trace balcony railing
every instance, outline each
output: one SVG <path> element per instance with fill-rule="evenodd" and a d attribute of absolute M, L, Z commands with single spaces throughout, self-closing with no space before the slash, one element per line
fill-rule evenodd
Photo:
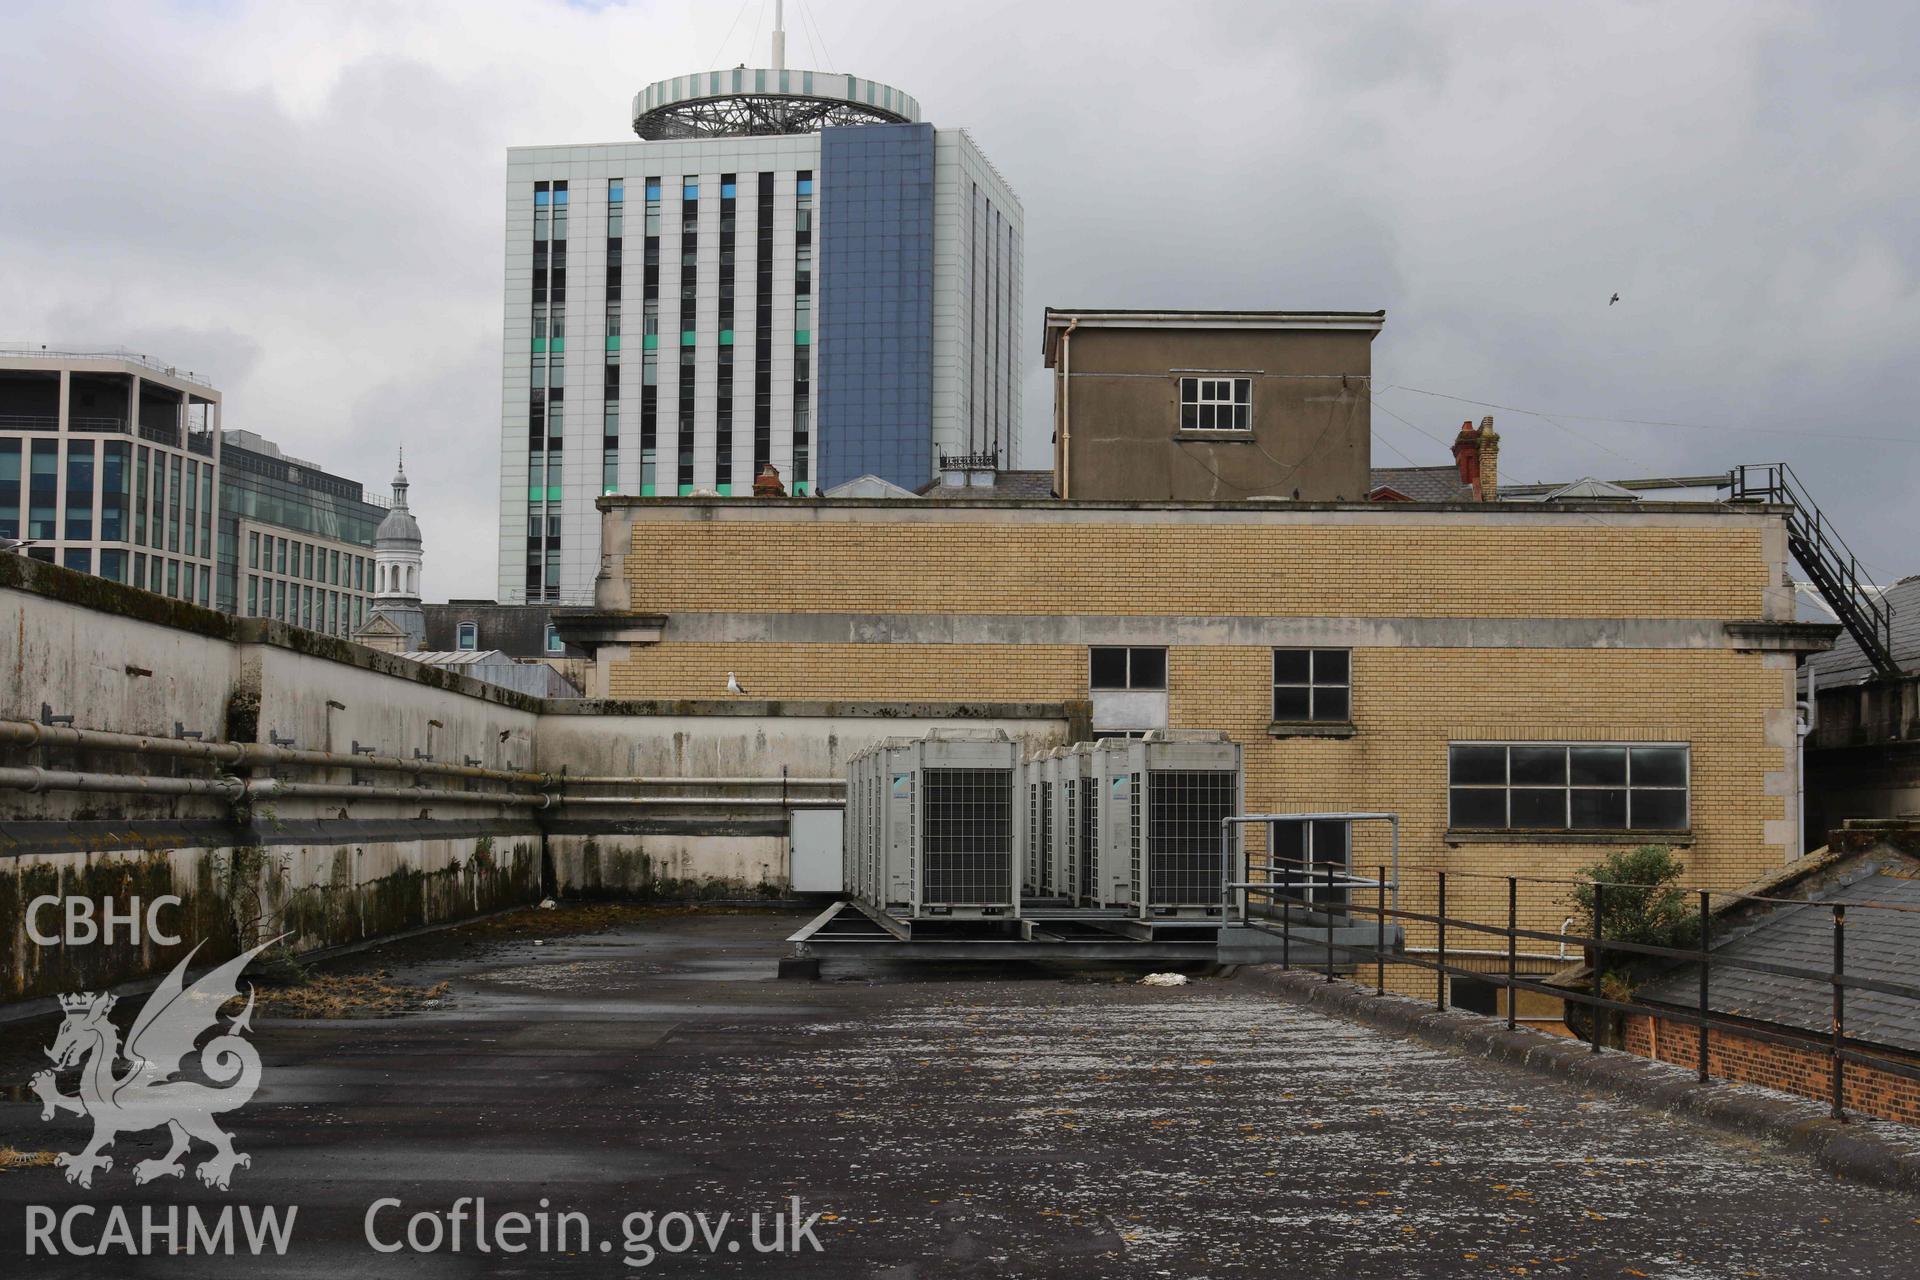
<path fill-rule="evenodd" d="M 67 428 L 73 432 L 98 433 L 127 433 L 128 422 L 124 417 L 91 415 L 69 415 Z M 14 414 L 0 414 L 0 430 L 37 431 L 57 431 L 59 427 L 58 415 Z"/>
<path fill-rule="evenodd" d="M 123 347 L 103 346 L 86 346 L 74 348 L 59 348 L 24 342 L 0 341 L 0 357 L 23 357 L 37 359 L 70 360 L 113 360 L 136 364 L 172 379 L 212 388 L 209 378 L 179 368 L 153 357 Z"/>

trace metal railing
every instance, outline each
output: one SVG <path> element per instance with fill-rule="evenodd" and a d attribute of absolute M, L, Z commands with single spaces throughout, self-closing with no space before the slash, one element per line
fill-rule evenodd
<path fill-rule="evenodd" d="M 1898 675 L 1900 670 L 1891 648 L 1891 607 L 1862 575 L 1858 558 L 1827 520 L 1787 463 L 1738 465 L 1730 471 L 1726 482 L 1732 501 L 1758 501 L 1788 506 L 1787 528 L 1790 551 L 1832 609 L 1835 616 L 1882 675 Z"/>
<path fill-rule="evenodd" d="M 1603 1018 L 1635 1015 L 1650 1019 L 1651 1056 L 1660 1061 L 1658 1027 L 1662 1023 L 1695 1028 L 1694 1071 L 1701 1084 L 1710 1081 L 1714 1032 L 1825 1058 L 1830 1115 L 1847 1119 L 1847 1067 L 1857 1066 L 1920 1083 L 1920 1057 L 1878 1048 L 1847 1033 L 1847 997 L 1851 991 L 1920 1002 L 1920 986 L 1848 973 L 1847 928 L 1849 912 L 1901 912 L 1920 931 L 1920 910 L 1900 904 L 1782 899 L 1688 889 L 1689 917 L 1672 946 L 1605 936 L 1624 896 L 1648 894 L 1646 885 L 1434 870 L 1420 873 L 1420 884 L 1409 883 L 1380 863 L 1371 877 L 1356 874 L 1347 863 L 1268 859 L 1228 889 L 1243 905 L 1228 921 L 1279 935 L 1283 967 L 1293 968 L 1296 950 L 1312 956 L 1311 967 L 1333 983 L 1343 968 L 1353 979 L 1370 965 L 1376 994 L 1385 995 L 1387 965 L 1412 966 L 1433 974 L 1435 1009 L 1448 1010 L 1450 978 L 1470 978 L 1504 990 L 1507 1029 L 1518 1028 L 1518 994 L 1531 993 L 1582 1008 L 1588 1027 L 1583 1035 L 1570 1017 L 1567 1026 L 1600 1054 L 1612 1028 L 1602 1029 Z M 1744 905 L 1823 912 L 1830 919 L 1827 964 L 1792 965 L 1714 950 L 1716 924 L 1723 944 L 1751 926 L 1729 926 L 1727 913 Z M 1763 974 L 1825 987 L 1826 1032 L 1713 1009 L 1714 976 L 1736 971 Z M 1521 950 L 1523 942 L 1581 948 L 1590 976 L 1588 987 L 1550 985 L 1523 971 L 1547 962 L 1566 964 L 1557 954 Z M 1697 966 L 1697 982 L 1690 1003 L 1641 1000 L 1626 964 L 1662 966 L 1648 981 L 1682 981 L 1686 966 Z M 1539 918 L 1546 903 L 1537 897 L 1522 911 L 1522 891 L 1552 890 L 1554 904 L 1569 904 L 1583 888 L 1592 905 L 1557 930 L 1528 927 L 1522 919 Z M 1420 927 L 1432 941 L 1431 946 L 1394 946 L 1387 922 Z M 1430 888 L 1430 910 L 1400 906 L 1400 897 Z M 1361 941 L 1336 941 L 1336 919 L 1344 919 Z M 1489 909 L 1461 914 L 1462 887 L 1472 903 Z M 1474 948 L 1475 938 L 1497 939 L 1499 947 Z M 1375 922 L 1373 928 L 1352 929 L 1354 916 Z M 1583 920 L 1593 935 L 1569 931 Z M 1724 1073 L 1723 1078 L 1768 1083 Z M 1468 959 L 1494 962 L 1471 968 Z M 1259 912 L 1249 899 L 1266 902 Z"/>
<path fill-rule="evenodd" d="M 124 347 L 91 345 L 74 348 L 55 347 L 25 342 L 0 341 L 0 357 L 21 357 L 46 360 L 109 360 L 133 363 L 172 379 L 212 388 L 212 382 L 206 377 Z"/>
<path fill-rule="evenodd" d="M 28 414 L 0 414 L 0 429 L 24 431 L 57 431 L 59 427 L 59 418 L 57 414 L 48 415 Z"/>

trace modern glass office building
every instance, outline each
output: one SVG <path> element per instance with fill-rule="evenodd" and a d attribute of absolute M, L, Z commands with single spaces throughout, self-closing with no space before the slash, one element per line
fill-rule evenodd
<path fill-rule="evenodd" d="M 0 348 L 0 546 L 24 541 L 24 554 L 201 605 L 212 605 L 216 546 L 214 533 L 221 396 L 206 380 L 143 354 L 117 348 L 28 347 Z"/>
<path fill-rule="evenodd" d="M 847 75 L 784 68 L 779 32 L 773 66 L 709 72 L 656 82 L 634 98 L 633 142 L 510 149 L 507 168 L 499 599 L 504 601 L 586 601 L 600 563 L 598 495 L 750 495 L 755 477 L 771 463 L 790 493 L 809 494 L 867 473 L 913 489 L 932 481 L 943 457 L 986 457 L 1013 466 L 1021 367 L 1022 211 L 1011 190 L 967 134 L 921 122 L 918 102 L 893 87 Z"/>
<path fill-rule="evenodd" d="M 222 611 L 280 620 L 312 630 L 346 637 L 366 619 L 375 593 L 373 546 L 376 533 L 390 506 L 385 499 L 365 493 L 361 483 L 326 472 L 311 463 L 284 454 L 277 444 L 248 431 L 228 431 L 223 434 L 216 604 Z"/>

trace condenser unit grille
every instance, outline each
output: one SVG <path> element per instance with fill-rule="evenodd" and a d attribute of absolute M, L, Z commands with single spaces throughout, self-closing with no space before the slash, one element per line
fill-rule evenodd
<path fill-rule="evenodd" d="M 1077 818 L 1078 812 L 1078 788 L 1076 780 L 1069 779 L 1062 781 L 1062 825 L 1064 862 L 1062 892 L 1070 899 L 1077 895 L 1079 882 L 1080 836 Z"/>
<path fill-rule="evenodd" d="M 1142 878 L 1142 795 L 1140 774 L 1131 774 L 1128 788 L 1130 801 L 1129 826 L 1130 864 L 1129 900 L 1134 903 L 1141 902 Z"/>
<path fill-rule="evenodd" d="M 1054 888 L 1053 810 L 1052 801 L 1053 788 L 1051 783 L 1043 781 L 1039 784 L 1038 807 L 1039 848 L 1038 887 L 1043 894 L 1050 894 Z"/>
<path fill-rule="evenodd" d="M 1081 785 L 1082 800 L 1079 819 L 1079 834 L 1078 893 L 1083 900 L 1095 899 L 1099 794 L 1099 787 L 1090 779 Z"/>
<path fill-rule="evenodd" d="M 1013 805 L 1011 771 L 988 769 L 928 769 L 923 772 L 921 794 L 923 902 L 962 904 L 1002 904 L 1011 901 Z"/>
<path fill-rule="evenodd" d="M 1149 831 L 1148 836 L 1149 902 L 1155 905 L 1201 905 L 1215 903 L 1221 895 L 1223 820 L 1235 812 L 1236 774 L 1227 770 L 1155 770 L 1149 772 Z"/>

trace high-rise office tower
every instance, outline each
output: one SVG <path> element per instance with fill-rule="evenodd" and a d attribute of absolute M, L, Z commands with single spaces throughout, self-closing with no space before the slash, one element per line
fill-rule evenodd
<path fill-rule="evenodd" d="M 646 86 L 633 101 L 635 142 L 509 149 L 507 166 L 500 599 L 570 601 L 588 598 L 599 564 L 599 494 L 750 496 L 754 478 L 771 463 L 791 494 L 809 494 L 868 473 L 912 489 L 932 480 L 943 458 L 1012 466 L 1025 347 L 1020 338 L 1022 211 L 1010 188 L 966 133 L 921 122 L 918 102 L 894 87 L 848 75 L 788 69 L 777 19 L 770 66 L 685 75 Z"/>

